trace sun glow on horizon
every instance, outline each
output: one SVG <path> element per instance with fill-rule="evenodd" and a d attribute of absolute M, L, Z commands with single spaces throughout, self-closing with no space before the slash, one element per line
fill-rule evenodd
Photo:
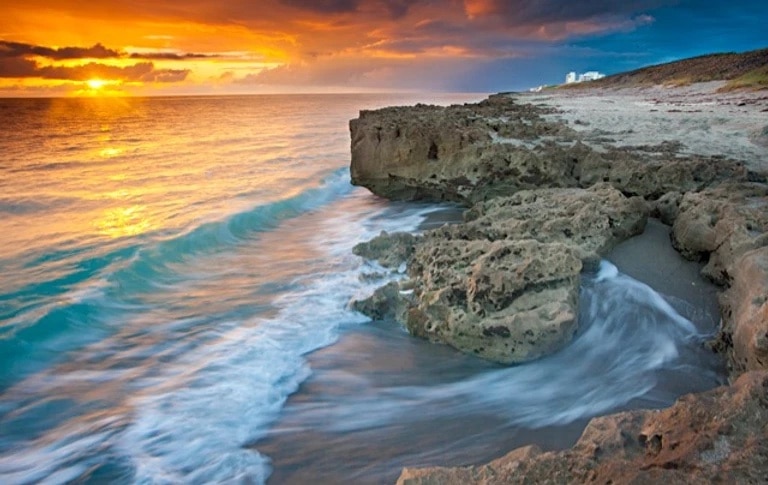
<path fill-rule="evenodd" d="M 91 79 L 87 81 L 86 82 L 86 83 L 90 89 L 94 90 L 98 90 L 109 84 L 108 81 L 107 81 L 100 79 Z"/>
<path fill-rule="evenodd" d="M 80 96 L 91 97 L 106 97 L 123 96 L 127 94 L 121 89 L 123 84 L 121 81 L 115 80 L 108 80 L 97 78 L 93 78 L 79 84 L 81 88 L 75 91 L 71 94 L 78 97 Z"/>

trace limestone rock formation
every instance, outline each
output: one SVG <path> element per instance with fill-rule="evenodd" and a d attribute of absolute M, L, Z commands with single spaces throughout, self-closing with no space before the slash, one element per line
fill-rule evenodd
<path fill-rule="evenodd" d="M 477 204 L 465 213 L 465 224 L 447 226 L 436 232 L 452 239 L 487 239 L 493 241 L 503 239 L 535 239 L 543 243 L 560 242 L 582 249 L 583 259 L 588 259 L 592 255 L 605 253 L 618 243 L 643 232 L 649 212 L 647 204 L 641 197 L 628 198 L 608 184 L 598 184 L 588 189 L 544 189 L 532 191 L 522 191 L 510 197 L 501 197 Z"/>
<path fill-rule="evenodd" d="M 653 204 L 669 206 L 669 218 L 674 220 L 673 243 L 687 257 L 710 261 L 705 268 L 706 275 L 731 286 L 722 296 L 723 324 L 717 347 L 727 355 L 732 375 L 740 376 L 732 386 L 682 398 L 671 408 L 661 411 L 636 411 L 592 419 L 576 446 L 563 452 L 545 453 L 535 447 L 521 448 L 487 465 L 464 468 L 435 468 L 403 471 L 398 484 L 453 483 L 498 484 L 505 483 L 690 483 L 719 481 L 725 483 L 762 483 L 768 464 L 768 360 L 768 188 L 762 183 L 733 182 L 679 195 L 673 191 Z M 479 204 L 468 212 L 466 225 L 441 229 L 456 238 L 483 237 L 505 240 L 509 235 L 556 234 L 564 241 L 574 240 L 558 230 L 558 218 L 580 220 L 580 210 L 561 208 L 536 224 L 527 225 L 518 215 L 540 204 L 539 198 L 554 190 L 540 190 Z M 583 250 L 610 246 L 604 226 L 584 240 Z M 626 226 L 615 223 L 608 226 L 634 227 L 630 217 Z M 629 232 L 618 230 L 617 237 L 623 237 Z M 611 189 L 595 187 L 591 191 L 598 192 Z M 590 226 L 590 219 L 586 217 L 584 226 Z M 561 191 L 579 193 L 572 188 Z M 621 207 L 615 202 L 607 207 Z"/>
<path fill-rule="evenodd" d="M 412 333 L 500 362 L 520 362 L 550 353 L 565 345 L 576 328 L 579 271 L 594 264 L 600 255 L 619 242 L 643 231 L 649 212 L 673 227 L 672 243 L 686 258 L 708 262 L 702 273 L 727 289 L 721 296 L 723 323 L 715 347 L 727 355 L 735 384 L 702 394 L 685 396 L 667 410 L 627 412 L 592 420 L 574 449 L 548 454 L 535 447 L 521 448 L 489 464 L 475 467 L 404 470 L 399 484 L 454 483 L 691 483 L 717 481 L 725 483 L 762 483 L 768 480 L 768 241 L 768 183 L 762 165 L 746 159 L 753 172 L 742 163 L 719 156 L 694 154 L 680 142 L 649 139 L 650 145 L 621 146 L 598 130 L 575 131 L 551 108 L 516 103 L 510 96 L 497 95 L 482 103 L 444 108 L 423 106 L 366 111 L 352 122 L 352 182 L 390 199 L 452 200 L 468 205 L 464 223 L 431 231 L 402 245 L 388 236 L 358 252 L 390 266 L 407 259 L 409 280 L 383 288 L 356 307 L 374 316 L 394 317 L 404 323 Z M 762 127 L 751 139 L 755 144 L 765 140 Z"/>
<path fill-rule="evenodd" d="M 672 191 L 684 192 L 701 190 L 709 186 L 728 180 L 747 180 L 747 171 L 742 163 L 715 157 L 691 156 L 683 156 L 670 152 L 665 144 L 659 146 L 611 148 L 604 154 L 594 150 L 584 158 L 579 167 L 579 180 L 582 188 L 598 182 L 607 182 L 626 194 L 639 195 L 652 200 L 660 197 Z"/>
<path fill-rule="evenodd" d="M 373 295 L 365 299 L 353 301 L 351 305 L 353 309 L 375 320 L 393 319 L 399 321 L 404 321 L 410 298 L 405 297 L 398 282 L 391 282 L 374 291 Z"/>
<path fill-rule="evenodd" d="M 670 191 L 652 203 L 651 216 L 652 216 L 660 220 L 665 224 L 669 226 L 673 225 L 678 216 L 680 203 L 682 199 L 683 194 L 677 191 Z"/>
<path fill-rule="evenodd" d="M 382 231 L 378 236 L 369 241 L 357 244 L 353 249 L 353 253 L 366 259 L 376 261 L 385 268 L 396 269 L 408 259 L 413 252 L 418 237 L 408 233 L 389 233 Z"/>
<path fill-rule="evenodd" d="M 722 298 L 722 302 L 725 323 L 720 336 L 722 344 L 728 355 L 732 372 L 736 373 L 758 369 L 768 370 L 768 247 L 762 247 L 743 254 L 731 269 L 733 281 L 731 286 Z"/>
<path fill-rule="evenodd" d="M 545 121 L 542 116 L 547 110 L 524 104 L 518 104 L 510 97 L 500 95 L 475 105 L 443 107 L 418 105 L 410 108 L 397 107 L 361 112 L 359 118 L 350 122 L 352 159 L 351 172 L 353 184 L 365 186 L 375 193 L 393 199 L 418 199 L 466 201 L 480 200 L 497 195 L 510 194 L 522 188 L 575 185 L 575 179 L 571 176 L 573 161 L 551 156 L 544 151 L 534 151 L 522 145 L 527 141 L 533 142 L 542 136 L 568 137 L 574 132 L 563 123 Z"/>
<path fill-rule="evenodd" d="M 730 269 L 740 256 L 750 250 L 768 245 L 768 185 L 757 183 L 727 183 L 697 192 L 686 193 L 681 202 L 678 216 L 673 227 L 673 244 L 678 251 L 689 259 L 698 260 L 709 260 L 703 273 L 718 284 L 725 284 L 731 280 L 732 276 Z"/>
<path fill-rule="evenodd" d="M 742 163 L 717 157 L 681 155 L 679 144 L 671 143 L 634 147 L 595 146 L 584 143 L 585 137 L 562 122 L 545 118 L 553 110 L 527 104 L 518 104 L 510 96 L 496 95 L 481 103 L 447 107 L 425 106 L 387 108 L 361 112 L 359 118 L 350 121 L 352 183 L 369 188 L 372 192 L 391 199 L 453 201 L 469 204 L 515 193 L 520 190 L 560 187 L 589 187 L 599 182 L 607 182 L 626 194 L 655 199 L 671 191 L 696 191 L 726 180 L 747 180 L 749 174 Z"/>
<path fill-rule="evenodd" d="M 462 351 L 501 363 L 518 363 L 544 356 L 560 349 L 570 341 L 577 328 L 579 274 L 585 265 L 595 267 L 599 260 L 598 255 L 608 251 L 617 243 L 642 232 L 647 221 L 648 207 L 641 198 L 628 198 L 612 187 L 602 184 L 589 189 L 555 189 L 527 191 L 477 204 L 465 214 L 466 222 L 429 231 L 419 238 L 402 234 L 383 234 L 371 241 L 357 246 L 354 253 L 394 267 L 407 259 L 409 280 L 405 293 L 397 283 L 378 290 L 370 298 L 352 303 L 354 308 L 373 318 L 394 318 L 404 324 L 413 335 L 448 344 Z"/>
<path fill-rule="evenodd" d="M 755 371 L 742 375 L 731 387 L 721 387 L 705 393 L 683 396 L 673 407 L 659 411 L 633 411 L 592 419 L 574 448 L 560 452 L 542 452 L 537 446 L 529 446 L 514 451 L 486 465 L 456 468 L 405 469 L 397 481 L 398 485 L 425 485 L 430 484 L 453 485 L 472 483 L 486 485 L 546 483 L 654 483 L 677 484 L 704 483 L 765 483 L 768 462 L 768 371 Z"/>
<path fill-rule="evenodd" d="M 579 289 L 579 276 L 582 266 L 577 250 L 562 244 L 546 244 L 531 240 L 503 241 L 441 241 L 419 245 L 412 259 L 409 273 L 415 281 L 414 302 L 407 312 L 405 322 L 409 331 L 414 335 L 449 344 L 460 350 L 500 363 L 517 363 L 537 358 L 556 351 L 571 340 L 577 328 L 577 305 Z"/>

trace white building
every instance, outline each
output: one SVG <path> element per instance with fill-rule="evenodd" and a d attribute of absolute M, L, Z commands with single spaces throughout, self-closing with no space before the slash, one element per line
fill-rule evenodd
<path fill-rule="evenodd" d="M 595 71 L 590 71 L 580 74 L 575 73 L 577 72 L 570 72 L 566 75 L 565 82 L 567 84 L 576 83 L 595 80 L 605 77 L 605 75 L 599 72 Z"/>
<path fill-rule="evenodd" d="M 605 77 L 605 75 L 596 71 L 589 71 L 579 75 L 579 82 L 590 81 L 600 79 L 604 77 Z"/>

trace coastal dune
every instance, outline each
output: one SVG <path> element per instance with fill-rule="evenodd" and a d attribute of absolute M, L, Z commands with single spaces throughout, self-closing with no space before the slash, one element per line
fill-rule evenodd
<path fill-rule="evenodd" d="M 398 483 L 474 483 L 670 481 L 674 483 L 717 478 L 731 482 L 760 482 L 768 471 L 768 250 L 768 146 L 763 139 L 768 128 L 768 98 L 763 91 L 719 91 L 724 83 L 711 82 L 679 87 L 600 88 L 496 95 L 481 103 L 443 108 L 420 106 L 364 112 L 351 122 L 353 182 L 385 197 L 401 200 L 449 200 L 469 207 L 461 224 L 430 231 L 418 239 L 387 234 L 355 249 L 359 255 L 398 267 L 407 262 L 409 278 L 384 288 L 355 307 L 376 318 L 391 317 L 401 322 L 414 335 L 449 344 L 459 350 L 503 363 L 522 362 L 566 348 L 579 325 L 573 292 L 578 290 L 580 271 L 593 271 L 615 245 L 643 232 L 650 215 L 670 226 L 670 243 L 684 258 L 704 262 L 703 276 L 720 286 L 720 332 L 710 344 L 727 362 L 731 385 L 679 399 L 671 408 L 659 411 L 631 411 L 593 419 L 573 449 L 546 453 L 535 447 L 520 448 L 487 465 L 458 468 L 404 469 Z"/>

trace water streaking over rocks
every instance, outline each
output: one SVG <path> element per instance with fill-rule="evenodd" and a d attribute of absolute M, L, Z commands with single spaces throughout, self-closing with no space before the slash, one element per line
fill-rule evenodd
<path fill-rule="evenodd" d="M 0 249 L 0 483 L 204 482 L 265 481 L 270 472 L 266 457 L 242 446 L 266 433 L 287 398 L 312 371 L 304 356 L 337 340 L 345 327 L 363 324 L 366 318 L 347 309 L 349 299 L 371 290 L 359 275 L 364 262 L 351 254 L 351 246 L 384 230 L 414 230 L 434 206 L 394 207 L 349 184 L 347 121 L 361 106 L 407 100 L 387 95 L 267 96 L 221 98 L 0 100 L 11 127 L 0 135 L 4 163 L 0 168 L 0 209 L 5 224 Z"/>
<path fill-rule="evenodd" d="M 353 191 L 346 178 L 336 173 L 321 186 L 298 199 L 281 202 L 280 209 L 260 208 L 248 213 L 279 212 L 284 220 L 269 219 L 279 230 L 262 234 L 235 234 L 240 213 L 218 228 L 211 227 L 160 244 L 136 256 L 124 267 L 108 276 L 107 288 L 120 288 L 119 296 L 106 291 L 83 296 L 75 305 L 88 305 L 109 320 L 115 333 L 83 347 L 64 362 L 16 382 L 4 391 L 1 411 L 5 431 L 1 443 L 0 474 L 12 483 L 65 482 L 73 479 L 164 482 L 214 482 L 241 479 L 263 482 L 270 472 L 264 456 L 241 445 L 264 434 L 283 406 L 284 401 L 312 373 L 303 356 L 336 341 L 341 327 L 364 323 L 366 318 L 347 309 L 347 302 L 359 292 L 373 291 L 361 278 L 362 262 L 351 254 L 352 245 L 383 230 L 413 230 L 431 208 L 418 207 L 398 210 L 377 203 L 360 191 Z M 143 304 L 132 306 L 120 302 L 159 300 L 179 305 L 207 287 L 235 284 L 216 293 L 227 305 L 211 301 L 195 303 L 207 306 L 207 311 L 176 319 L 161 318 L 169 309 Z M 323 199 L 336 199 L 319 212 L 306 212 L 320 205 Z M 249 284 L 237 286 L 238 278 L 248 278 Z M 177 247 L 165 256 L 168 245 Z"/>
<path fill-rule="evenodd" d="M 414 334 L 499 363 L 534 363 L 536 358 L 566 354 L 592 322 L 581 320 L 586 302 L 576 299 L 584 267 L 588 271 L 619 242 L 642 233 L 650 215 L 672 226 L 666 243 L 688 260 L 706 262 L 700 274 L 727 289 L 719 293 L 719 329 L 693 324 L 715 338 L 707 345 L 725 357 L 732 385 L 679 397 L 666 411 L 634 410 L 593 418 L 572 448 L 545 454 L 538 446 L 523 446 L 488 464 L 458 468 L 405 469 L 398 484 L 456 483 L 601 482 L 609 483 L 718 481 L 746 483 L 764 479 L 765 390 L 768 357 L 766 284 L 768 181 L 765 161 L 753 155 L 765 151 L 744 127 L 745 119 L 757 121 L 766 101 L 757 92 L 724 94 L 711 86 L 651 91 L 666 100 L 681 94 L 695 104 L 704 96 L 716 100 L 703 116 L 670 116 L 653 109 L 647 125 L 623 106 L 650 94 L 644 89 L 610 91 L 587 88 L 585 102 L 571 113 L 570 90 L 548 92 L 542 98 L 503 93 L 476 104 L 445 108 L 420 106 L 364 111 L 352 123 L 352 181 L 392 200 L 452 200 L 469 206 L 463 223 L 416 238 L 382 235 L 361 248 L 359 253 L 386 263 L 386 249 L 408 261 L 409 281 L 385 286 L 355 307 L 373 316 L 390 314 Z M 647 342 L 653 350 L 649 360 L 660 366 L 682 355 L 679 340 Z M 641 250 L 657 281 L 674 275 L 674 267 L 659 266 L 654 251 Z M 644 311 L 668 315 L 670 309 L 654 296 L 640 301 L 657 303 Z M 662 376 L 687 378 L 683 365 L 660 371 Z M 599 390 L 590 390 L 596 409 L 602 408 Z M 692 302 L 694 316 L 712 304 Z M 597 105 L 607 106 L 619 116 L 602 116 Z M 581 129 L 595 116 L 603 128 Z M 711 150 L 731 143 L 749 150 Z M 687 127 L 700 122 L 703 129 L 693 134 Z M 608 358 L 606 374 L 613 376 L 614 362 Z M 621 394 L 625 384 L 608 381 Z M 700 134 L 715 143 L 698 144 Z M 668 324 L 689 327 L 675 317 Z M 641 388 L 647 386 L 645 379 L 633 377 Z M 579 395 L 572 397 L 576 410 L 582 401 Z M 636 353 L 623 357 L 637 365 Z M 625 308 L 619 306 L 610 310 L 623 316 Z"/>
<path fill-rule="evenodd" d="M 372 322 L 350 308 L 349 301 L 366 297 L 386 281 L 403 280 L 405 268 L 387 269 L 352 254 L 352 247 L 384 231 L 418 231 L 428 221 L 442 220 L 444 205 L 389 203 L 349 184 L 347 120 L 361 107 L 396 103 L 392 98 L 363 95 L 141 100 L 74 100 L 2 101 L 4 110 L 26 114 L 10 117 L 16 138 L 1 134 L 0 143 L 11 161 L 0 168 L 0 204 L 7 230 L 0 241 L 0 475 L 2 483 L 193 483 L 212 482 L 293 483 L 311 480 L 360 483 L 394 481 L 402 466 L 486 461 L 515 446 L 532 443 L 556 449 L 573 443 L 590 416 L 621 409 L 667 406 L 682 393 L 713 387 L 722 381 L 721 369 L 702 345 L 714 327 L 683 302 L 659 294 L 604 262 L 600 270 L 581 274 L 579 331 L 559 352 L 517 366 L 503 367 L 410 337 L 393 322 Z"/>
<path fill-rule="evenodd" d="M 669 301 L 646 285 L 619 272 L 613 264 L 603 261 L 598 272 L 585 276 L 580 299 L 582 328 L 571 344 L 556 354 L 518 366 L 499 367 L 442 347 L 409 339 L 403 331 L 384 322 L 351 336 L 310 359 L 319 368 L 287 406 L 286 414 L 264 442 L 253 445 L 274 458 L 275 483 L 290 483 L 314 477 L 328 481 L 366 483 L 394 481 L 404 466 L 473 463 L 513 447 L 535 443 L 547 449 L 560 449 L 574 443 L 589 418 L 621 409 L 667 407 L 681 394 L 709 389 L 725 382 L 721 362 L 703 343 L 712 337 L 712 314 L 697 323 L 710 331 L 702 331 L 683 315 L 694 308 L 679 299 Z"/>

